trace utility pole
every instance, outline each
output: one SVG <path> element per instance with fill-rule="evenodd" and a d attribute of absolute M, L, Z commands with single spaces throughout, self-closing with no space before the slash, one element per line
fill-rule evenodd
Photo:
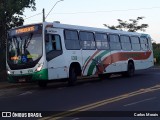
<path fill-rule="evenodd" d="M 44 7 L 42 11 L 43 13 L 43 22 L 45 22 L 45 11 Z"/>

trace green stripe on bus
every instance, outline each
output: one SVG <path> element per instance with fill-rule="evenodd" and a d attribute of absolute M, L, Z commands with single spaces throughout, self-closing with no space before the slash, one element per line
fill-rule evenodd
<path fill-rule="evenodd" d="M 38 72 L 35 72 L 33 75 L 32 79 L 33 81 L 38 80 L 48 80 L 48 69 L 44 69 Z"/>
<path fill-rule="evenodd" d="M 94 68 L 96 67 L 96 63 L 92 60 L 92 62 L 88 70 L 87 76 L 88 75 L 92 75 L 93 73 Z M 103 58 L 102 57 L 110 52 L 111 51 L 107 50 L 101 53 L 101 54 L 94 58 L 95 59 L 101 58 L 99 59 Z"/>
<path fill-rule="evenodd" d="M 19 78 L 23 78 L 24 76 L 24 78 L 30 76 L 31 76 L 31 80 L 30 81 L 44 80 L 48 80 L 48 69 L 44 69 L 38 72 L 36 72 L 25 74 L 11 75 L 10 76 L 9 74 L 7 78 L 8 82 L 14 83 L 19 82 L 18 80 Z"/>

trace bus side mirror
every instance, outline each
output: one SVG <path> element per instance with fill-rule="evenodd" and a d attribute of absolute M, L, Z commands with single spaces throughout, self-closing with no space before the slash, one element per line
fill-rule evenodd
<path fill-rule="evenodd" d="M 45 36 L 45 41 L 46 43 L 49 42 L 49 35 L 47 33 Z"/>

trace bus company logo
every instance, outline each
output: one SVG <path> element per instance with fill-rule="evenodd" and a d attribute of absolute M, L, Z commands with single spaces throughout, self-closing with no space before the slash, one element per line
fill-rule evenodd
<path fill-rule="evenodd" d="M 11 117 L 11 112 L 2 112 L 2 117 Z"/>

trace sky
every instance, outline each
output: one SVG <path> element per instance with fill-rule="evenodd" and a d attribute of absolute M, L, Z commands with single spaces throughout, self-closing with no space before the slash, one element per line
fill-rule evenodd
<path fill-rule="evenodd" d="M 122 20 L 127 21 L 130 19 L 135 19 L 142 16 L 146 18 L 140 21 L 140 24 L 148 24 L 149 26 L 144 33 L 150 34 L 152 38 L 156 43 L 160 43 L 160 29 L 159 31 L 160 23 L 160 13 L 159 15 L 160 7 L 160 0 L 107 0 L 67 0 L 61 1 L 56 4 L 57 0 L 35 0 L 36 4 L 36 11 L 31 11 L 31 9 L 25 9 L 24 18 L 25 21 L 24 24 L 29 24 L 42 22 L 42 14 L 38 14 L 43 12 L 42 11 L 43 7 L 45 10 L 45 14 L 46 16 L 53 7 L 53 9 L 50 13 L 46 19 L 47 22 L 60 21 L 60 23 L 67 24 L 86 26 L 92 27 L 105 28 L 103 24 L 112 25 L 118 25 L 117 19 L 121 19 Z"/>

